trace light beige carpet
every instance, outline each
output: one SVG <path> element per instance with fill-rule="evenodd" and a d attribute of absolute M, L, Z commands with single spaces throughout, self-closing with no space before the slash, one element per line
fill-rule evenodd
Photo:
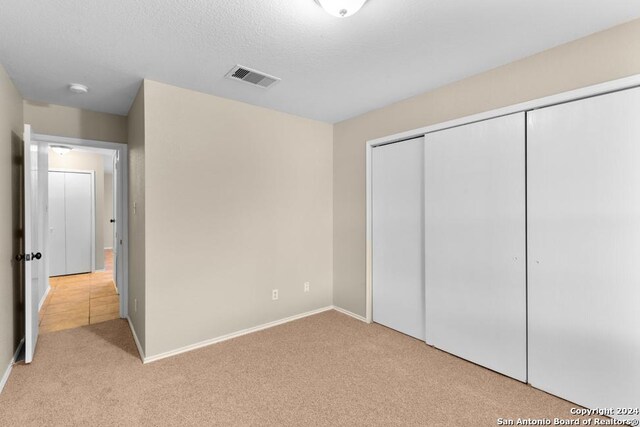
<path fill-rule="evenodd" d="M 0 426 L 7 426 L 134 426 L 143 425 L 304 426 L 327 425 L 367 426 L 495 426 L 500 418 L 569 418 L 572 404 L 500 375 L 427 346 L 423 343 L 379 325 L 368 325 L 336 312 L 331 311 L 146 365 L 141 364 L 126 320 L 118 320 L 42 335 L 33 364 L 15 366 L 0 400 Z"/>

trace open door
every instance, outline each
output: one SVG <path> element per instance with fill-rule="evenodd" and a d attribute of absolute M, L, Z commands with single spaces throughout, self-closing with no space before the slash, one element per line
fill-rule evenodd
<path fill-rule="evenodd" d="M 119 200 L 119 196 L 120 192 L 118 186 L 119 162 L 119 153 L 116 151 L 113 157 L 113 187 L 112 185 L 113 193 L 113 209 L 111 222 L 113 223 L 113 243 L 112 247 L 113 263 L 113 279 L 117 289 L 118 294 L 122 295 L 121 288 L 122 285 L 119 280 L 120 256 L 120 240 L 121 238 L 118 231 L 120 227 L 119 208 L 120 205 Z"/>
<path fill-rule="evenodd" d="M 23 137 L 23 192 L 23 227 L 22 234 L 24 245 L 24 252 L 17 255 L 17 261 L 24 263 L 24 277 L 25 347 L 25 363 L 29 363 L 33 360 L 38 334 L 39 315 L 38 311 L 40 301 L 46 292 L 48 285 L 42 252 L 44 248 L 44 231 L 46 222 L 46 203 L 43 202 L 46 191 L 42 184 L 46 185 L 48 161 L 47 144 L 31 141 L 31 125 L 25 125 Z"/>

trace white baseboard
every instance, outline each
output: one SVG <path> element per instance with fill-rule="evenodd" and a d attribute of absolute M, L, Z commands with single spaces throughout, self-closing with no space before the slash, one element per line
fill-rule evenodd
<path fill-rule="evenodd" d="M 332 308 L 337 311 L 341 313 L 349 316 L 366 323 L 371 323 L 365 317 L 361 316 L 349 311 L 342 308 L 334 305 Z"/>
<path fill-rule="evenodd" d="M 0 393 L 2 392 L 4 388 L 12 370 L 13 366 L 16 362 L 19 353 L 24 343 L 24 338 L 23 338 L 18 345 L 16 350 L 12 358 L 1 379 L 0 380 Z"/>
<path fill-rule="evenodd" d="M 47 288 L 38 305 L 38 312 L 41 309 L 51 289 L 51 287 L 52 286 L 48 285 Z"/>
<path fill-rule="evenodd" d="M 139 353 L 140 358 L 144 364 L 145 363 L 145 355 L 134 328 L 131 319 L 127 315 L 127 320 L 134 339 L 137 348 Z"/>
<path fill-rule="evenodd" d="M 335 307 L 331 306 L 328 306 L 322 308 L 289 317 L 242 330 L 208 340 L 197 343 L 149 357 L 143 358 L 143 363 L 149 363 L 201 348 L 241 336 L 256 332 L 276 326 L 316 314 L 331 310 Z"/>

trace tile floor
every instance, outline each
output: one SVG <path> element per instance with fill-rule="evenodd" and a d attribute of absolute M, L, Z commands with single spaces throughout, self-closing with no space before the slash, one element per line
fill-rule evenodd
<path fill-rule="evenodd" d="M 105 250 L 105 271 L 85 274 L 51 277 L 50 281 L 51 289 L 47 298 L 40 311 L 40 322 L 39 327 L 40 333 L 44 333 L 73 328 L 119 318 L 119 297 L 112 278 L 113 260 L 112 250 Z"/>

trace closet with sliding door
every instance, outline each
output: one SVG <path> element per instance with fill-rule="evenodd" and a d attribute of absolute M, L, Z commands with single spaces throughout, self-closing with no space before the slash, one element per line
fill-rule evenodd
<path fill-rule="evenodd" d="M 49 198 L 48 210 L 49 220 L 49 276 L 67 275 L 91 272 L 94 267 L 94 228 L 95 220 L 94 179 L 93 172 L 60 170 L 50 170 L 48 186 Z"/>
<path fill-rule="evenodd" d="M 414 171 L 409 190 L 398 189 L 406 185 L 392 170 L 375 170 L 389 161 L 384 152 L 374 145 L 371 166 L 373 211 L 371 284 L 373 299 L 372 320 L 406 333 L 408 326 L 399 327 L 388 320 L 405 316 L 409 302 L 423 297 L 424 339 L 427 344 L 516 379 L 587 408 L 639 408 L 640 400 L 640 261 L 640 88 L 632 88 L 530 108 L 429 131 L 421 139 L 422 161 L 412 166 L 417 150 L 403 162 Z M 423 217 L 423 228 L 404 224 L 401 218 Z M 392 272 L 413 272 L 413 287 L 401 287 L 407 278 Z M 640 418 L 637 414 L 620 411 L 611 416 L 623 420 Z M 389 219 L 382 234 L 376 226 L 376 215 Z M 392 191 L 379 184 L 379 173 L 387 181 L 397 180 Z M 405 200 L 384 205 L 384 216 L 376 204 L 404 196 Z M 415 243 L 402 249 L 388 244 L 393 241 Z M 406 264 L 423 252 L 423 264 Z M 402 217 L 395 210 L 402 204 Z M 399 167 L 407 181 L 407 170 Z"/>

